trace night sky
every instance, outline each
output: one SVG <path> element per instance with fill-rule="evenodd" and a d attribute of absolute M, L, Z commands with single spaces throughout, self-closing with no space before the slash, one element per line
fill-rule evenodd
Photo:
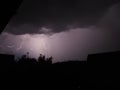
<path fill-rule="evenodd" d="M 88 54 L 102 52 L 104 52 L 120 50 L 120 4 L 119 0 L 24 0 L 24 1 L 21 6 L 18 10 L 17 13 L 11 20 L 7 26 L 4 31 L 0 36 L 0 40 L 3 44 L 0 44 L 0 53 L 14 54 L 17 56 L 19 56 L 26 53 L 26 52 L 30 52 L 31 57 L 38 57 L 40 53 L 44 54 L 48 56 L 53 56 L 54 58 L 53 62 L 71 60 L 85 60 Z"/>

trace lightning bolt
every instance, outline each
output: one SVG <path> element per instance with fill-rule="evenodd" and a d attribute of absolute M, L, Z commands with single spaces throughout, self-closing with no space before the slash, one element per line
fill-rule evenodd
<path fill-rule="evenodd" d="M 24 44 L 27 39 L 27 36 L 25 35 L 20 37 L 22 37 L 22 40 L 19 46 L 16 50 L 17 52 L 18 50 L 19 52 L 20 48 L 21 50 Z"/>

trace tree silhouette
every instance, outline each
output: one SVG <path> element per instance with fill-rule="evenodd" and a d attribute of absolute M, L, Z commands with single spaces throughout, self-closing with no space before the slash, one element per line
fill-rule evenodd
<path fill-rule="evenodd" d="M 52 56 L 48 58 L 47 57 L 47 62 L 50 64 L 52 64 L 53 57 Z"/>
<path fill-rule="evenodd" d="M 47 58 L 45 55 L 40 54 L 40 56 L 38 58 L 38 63 L 43 64 L 49 64 L 47 63 L 52 64 L 52 61 L 53 57 L 52 56 Z"/>

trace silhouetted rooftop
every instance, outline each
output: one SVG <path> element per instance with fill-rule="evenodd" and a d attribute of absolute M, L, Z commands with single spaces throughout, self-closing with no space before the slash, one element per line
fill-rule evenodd
<path fill-rule="evenodd" d="M 115 61 L 113 62 L 118 61 L 119 61 L 120 57 L 120 51 L 115 51 L 111 52 L 105 52 L 101 53 L 89 54 L 87 58 L 87 61 L 90 62 L 97 62 L 95 61 L 100 62 L 104 62 L 102 61 L 107 62 L 109 61 L 110 62 L 113 61 L 111 62 Z"/>
<path fill-rule="evenodd" d="M 17 10 L 22 2 L 24 0 L 0 0 L 0 34 L 1 34 L 5 27 L 8 23 L 14 14 L 16 14 Z"/>

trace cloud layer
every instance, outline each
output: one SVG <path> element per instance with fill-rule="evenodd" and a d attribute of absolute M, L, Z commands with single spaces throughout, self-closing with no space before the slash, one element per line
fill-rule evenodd
<path fill-rule="evenodd" d="M 67 60 L 71 59 L 73 60 L 77 59 L 82 60 L 86 59 L 87 55 L 91 53 L 105 52 L 110 51 L 120 50 L 120 40 L 119 42 L 120 34 L 120 3 L 116 2 L 120 0 L 98 0 L 95 2 L 96 0 L 76 0 L 76 4 L 75 2 L 67 3 L 69 2 L 63 3 L 63 1 L 61 0 L 55 0 L 57 1 L 51 0 L 45 0 L 41 2 L 40 1 L 42 0 L 25 0 L 25 1 L 19 10 L 19 14 L 16 15 L 7 26 L 5 30 L 1 36 L 0 37 L 0 42 L 2 42 L 0 45 L 0 52 L 5 53 L 16 54 L 14 55 L 18 56 L 25 53 L 29 51 L 33 56 L 37 57 L 40 53 L 48 55 L 52 55 L 55 58 L 54 61 L 55 62 L 63 60 Z"/>
<path fill-rule="evenodd" d="M 30 33 L 28 34 L 45 33 L 56 33 L 68 30 L 72 28 L 81 28 L 85 27 L 86 28 L 90 26 L 95 25 L 99 22 L 104 15 L 108 8 L 117 3 L 119 0 L 81 0 L 69 0 L 71 1 L 63 0 L 25 0 L 22 5 L 20 9 L 18 10 L 18 14 L 13 18 L 6 28 L 6 30 L 4 31 L 11 33 L 19 35 L 19 34 L 23 34 Z M 44 27 L 50 30 L 49 32 L 39 31 Z"/>

